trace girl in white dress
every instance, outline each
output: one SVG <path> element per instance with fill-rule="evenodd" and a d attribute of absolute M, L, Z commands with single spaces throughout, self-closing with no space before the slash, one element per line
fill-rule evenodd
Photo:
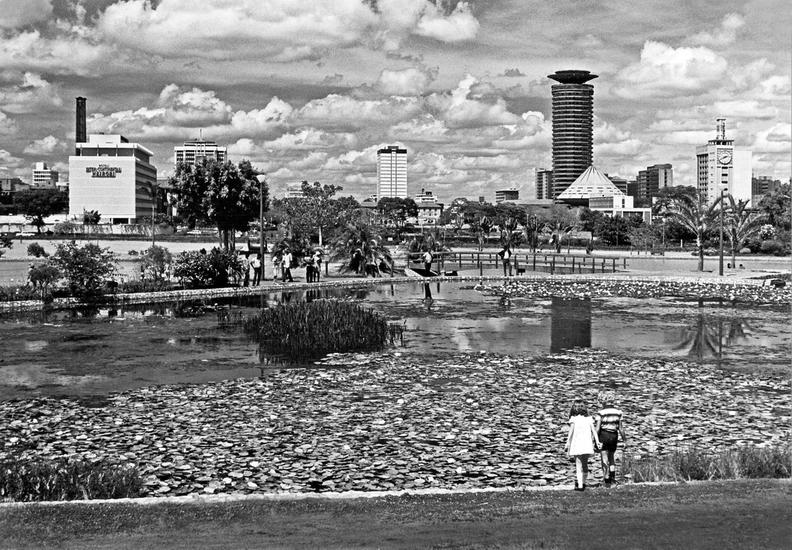
<path fill-rule="evenodd" d="M 587 408 L 582 400 L 575 400 L 571 408 L 569 422 L 569 432 L 565 448 L 566 453 L 575 459 L 576 467 L 576 476 L 575 491 L 584 491 L 588 472 L 588 461 L 601 446 L 596 432 L 593 418 L 588 415 Z"/>

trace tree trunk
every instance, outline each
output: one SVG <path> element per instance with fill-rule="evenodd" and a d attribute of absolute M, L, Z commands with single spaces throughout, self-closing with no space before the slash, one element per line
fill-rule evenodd
<path fill-rule="evenodd" d="M 698 257 L 699 255 L 698 268 L 698 272 L 703 272 L 704 262 L 704 252 L 703 243 L 702 239 L 698 238 L 697 237 Z"/>
<path fill-rule="evenodd" d="M 319 247 L 323 247 L 323 237 L 322 228 L 320 225 L 318 229 L 319 231 L 319 239 L 318 241 Z"/>

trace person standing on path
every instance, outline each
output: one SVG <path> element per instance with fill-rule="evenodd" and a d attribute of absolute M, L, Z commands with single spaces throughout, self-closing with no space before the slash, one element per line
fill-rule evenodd
<path fill-rule="evenodd" d="M 431 251 L 430 250 L 426 250 L 422 256 L 423 261 L 424 263 L 424 267 L 427 272 L 431 271 L 431 267 L 433 260 L 433 256 Z"/>
<path fill-rule="evenodd" d="M 601 453 L 601 462 L 604 481 L 607 486 L 615 483 L 615 453 L 619 435 L 621 435 L 622 441 L 626 445 L 626 439 L 623 428 L 623 412 L 616 407 L 616 396 L 612 391 L 600 392 L 599 399 L 602 409 L 597 413 L 596 428 L 598 437 L 602 444 Z"/>
<path fill-rule="evenodd" d="M 508 244 L 506 244 L 499 254 L 501 256 L 503 263 L 503 268 L 504 276 L 512 276 L 512 265 L 511 261 L 512 253 Z"/>
<path fill-rule="evenodd" d="M 253 270 L 253 281 L 252 286 L 257 286 L 260 284 L 261 272 L 261 255 L 259 252 L 250 263 L 250 265 Z"/>
<path fill-rule="evenodd" d="M 243 277 L 243 286 L 245 287 L 249 286 L 250 282 L 250 274 L 251 262 L 249 256 L 245 255 L 242 261 L 242 268 L 244 276 Z"/>
<path fill-rule="evenodd" d="M 282 263 L 282 282 L 289 282 L 293 282 L 293 278 L 291 272 L 291 267 L 293 259 L 292 253 L 289 248 L 285 248 L 283 252 Z"/>
<path fill-rule="evenodd" d="M 589 416 L 587 409 L 582 400 L 575 400 L 571 408 L 569 422 L 569 431 L 565 449 L 568 455 L 576 460 L 576 474 L 575 491 L 584 491 L 588 472 L 588 461 L 601 446 L 596 432 L 593 418 Z"/>

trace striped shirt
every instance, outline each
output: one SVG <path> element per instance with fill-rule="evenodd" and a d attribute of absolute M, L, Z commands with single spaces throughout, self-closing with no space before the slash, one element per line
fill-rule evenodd
<path fill-rule="evenodd" d="M 611 432 L 618 432 L 622 419 L 623 414 L 621 410 L 614 408 L 606 408 L 599 411 L 598 415 L 600 419 L 600 429 Z"/>

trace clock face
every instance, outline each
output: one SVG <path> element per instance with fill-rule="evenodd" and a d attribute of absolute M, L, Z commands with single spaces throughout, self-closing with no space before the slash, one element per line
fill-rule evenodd
<path fill-rule="evenodd" d="M 727 165 L 731 163 L 732 159 L 732 153 L 729 151 L 722 151 L 718 153 L 718 159 L 719 163 L 723 165 Z"/>

